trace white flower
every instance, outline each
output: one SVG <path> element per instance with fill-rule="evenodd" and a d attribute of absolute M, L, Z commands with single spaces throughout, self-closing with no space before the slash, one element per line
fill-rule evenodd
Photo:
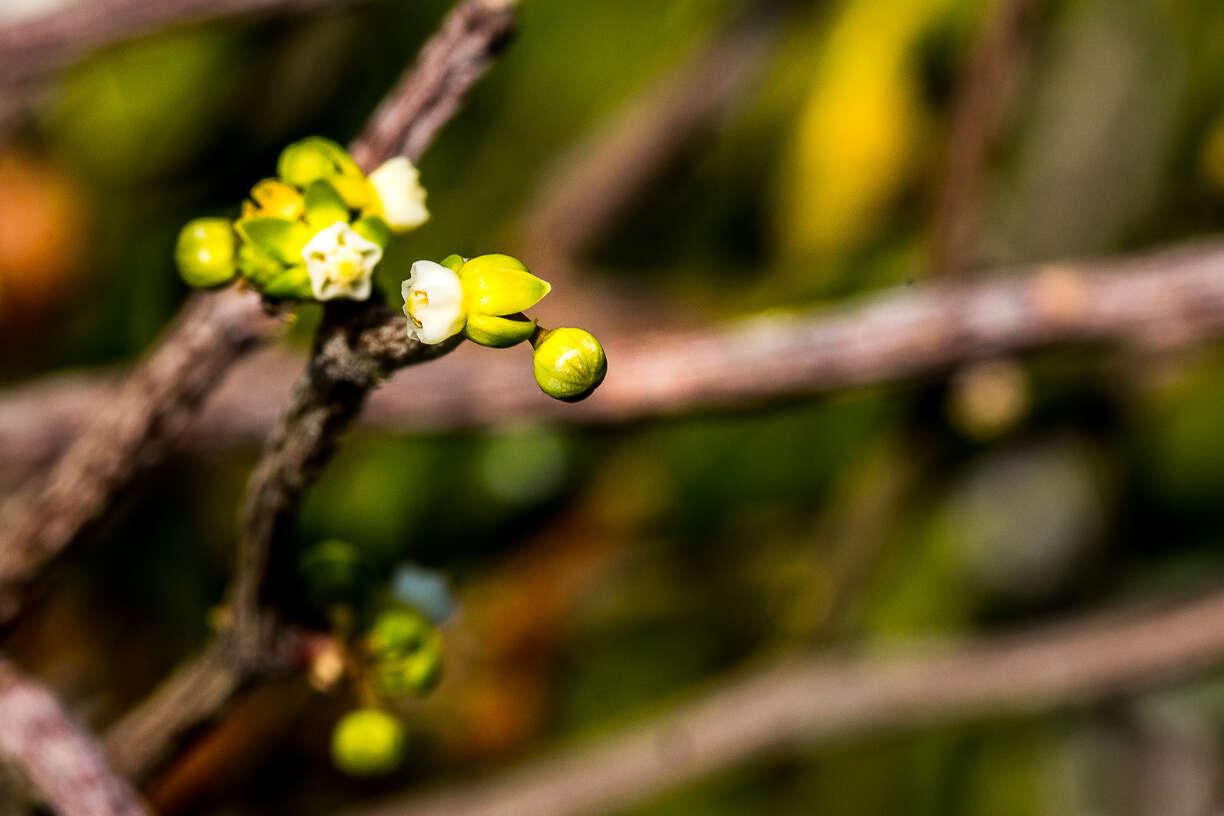
<path fill-rule="evenodd" d="M 363 237 L 343 221 L 338 221 L 314 235 L 304 247 L 301 254 L 306 265 L 314 297 L 321 301 L 340 297 L 357 300 L 367 299 L 371 295 L 373 269 L 382 257 L 382 248 Z"/>
<path fill-rule="evenodd" d="M 464 327 L 466 319 L 462 286 L 458 275 L 450 269 L 432 261 L 420 260 L 412 265 L 409 279 L 402 283 L 402 292 L 405 303 L 404 311 L 408 318 L 408 335 L 426 344 L 436 344 L 460 332 Z"/>
<path fill-rule="evenodd" d="M 408 159 L 402 156 L 388 160 L 369 175 L 369 180 L 377 195 L 383 218 L 395 233 L 402 233 L 420 226 L 428 220 L 429 214 L 425 204 L 426 192 L 420 184 L 418 171 Z"/>

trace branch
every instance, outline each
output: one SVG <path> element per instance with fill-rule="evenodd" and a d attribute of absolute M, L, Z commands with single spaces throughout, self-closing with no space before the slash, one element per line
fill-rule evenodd
<path fill-rule="evenodd" d="M 472 786 L 398 798 L 354 812 L 352 816 L 577 816 L 618 810 L 767 751 L 861 737 L 879 731 L 921 727 L 1007 713 L 1020 714 L 1081 704 L 1181 678 L 1224 662 L 1224 591 L 1168 611 L 1102 615 L 1023 634 L 881 656 L 839 657 L 821 656 L 789 660 L 729 683 L 670 714 L 595 743 L 556 754 Z"/>
<path fill-rule="evenodd" d="M 520 356 L 464 347 L 442 368 L 423 368 L 409 381 L 393 381 L 373 394 L 363 418 L 367 426 L 399 431 L 462 429 L 524 419 L 607 424 L 757 403 L 837 389 L 894 382 L 951 368 L 964 361 L 1069 342 L 1088 341 L 1146 348 L 1190 343 L 1224 334 L 1224 242 L 1215 241 L 1112 259 L 1020 269 L 966 282 L 939 281 L 889 290 L 832 307 L 791 314 L 771 314 L 712 329 L 604 337 L 612 372 L 593 397 L 577 405 L 555 403 L 539 393 Z M 0 401 L 0 463 L 33 461 L 60 444 L 109 392 L 105 381 L 69 379 L 25 387 Z M 288 352 L 278 350 L 254 357 L 221 387 L 183 441 L 193 450 L 210 451 L 263 438 L 274 422 L 275 395 L 289 388 Z"/>
<path fill-rule="evenodd" d="M 31 83 L 90 51 L 111 43 L 151 33 L 164 28 L 231 16 L 260 14 L 303 13 L 349 1 L 345 0 L 103 0 L 99 2 L 77 4 L 28 21 L 0 27 L 0 93 L 10 93 L 19 86 Z"/>
<path fill-rule="evenodd" d="M 277 324 L 263 313 L 259 299 L 246 292 L 231 290 L 214 296 L 197 296 L 191 299 L 171 329 L 111 398 L 90 405 L 80 434 L 44 480 L 28 487 L 0 509 L 0 624 L 16 615 L 27 589 L 44 565 L 69 545 L 86 525 L 102 513 L 138 469 L 160 459 L 192 419 L 200 403 L 236 359 L 273 334 Z"/>
<path fill-rule="evenodd" d="M 229 593 L 234 628 L 181 667 L 158 691 L 123 718 L 107 738 L 129 774 L 142 776 L 188 731 L 217 714 L 234 692 L 256 677 L 293 665 L 299 633 L 284 629 L 260 604 L 275 542 L 291 522 L 302 494 L 331 454 L 334 441 L 361 408 L 367 393 L 395 370 L 448 353 L 460 340 L 429 347 L 408 339 L 403 319 L 380 305 L 331 302 L 327 306 L 309 367 L 293 391 L 291 402 L 272 432 L 248 484 L 239 530 L 238 569 Z M 392 94 L 418 100 L 411 104 L 385 103 L 367 131 L 352 147 L 366 169 L 390 157 L 381 150 L 423 150 L 488 66 L 492 54 L 506 41 L 513 23 L 513 7 L 504 0 L 466 0 L 453 9 L 436 36 L 425 46 L 418 64 Z M 387 123 L 394 120 L 407 136 L 389 139 Z"/>
<path fill-rule="evenodd" d="M 106 765 L 100 746 L 69 717 L 51 692 L 0 657 L 0 755 L 20 771 L 42 798 L 62 816 L 144 816 L 149 812 L 131 788 Z"/>

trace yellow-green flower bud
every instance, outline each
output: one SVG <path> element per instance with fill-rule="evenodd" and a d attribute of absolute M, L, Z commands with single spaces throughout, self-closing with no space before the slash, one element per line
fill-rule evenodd
<path fill-rule="evenodd" d="M 465 337 L 481 345 L 494 348 L 507 348 L 527 340 L 534 334 L 537 324 L 535 319 L 498 317 L 489 315 L 473 314 L 468 317 L 464 330 Z"/>
<path fill-rule="evenodd" d="M 338 176 L 361 179 L 364 183 L 364 177 L 360 169 L 346 151 L 338 144 L 326 138 L 314 136 L 289 145 L 280 155 L 277 168 L 278 174 L 284 181 L 303 189 L 307 188 L 314 181 Z"/>
<path fill-rule="evenodd" d="M 587 397 L 604 379 L 607 369 L 606 356 L 598 340 L 591 333 L 575 328 L 560 328 L 553 330 L 539 332 L 533 341 L 535 348 L 533 359 L 534 375 L 537 383 L 543 392 L 556 399 L 569 402 L 577 402 Z"/>
<path fill-rule="evenodd" d="M 523 263 L 510 256 L 499 254 L 489 254 L 473 258 L 464 263 L 458 272 L 462 285 L 468 315 L 479 314 L 498 316 L 513 315 L 532 307 L 550 292 L 550 284 L 531 274 Z"/>
<path fill-rule="evenodd" d="M 396 718 L 378 709 L 367 708 L 355 710 L 345 715 L 337 724 L 332 734 L 331 751 L 333 761 L 340 770 L 350 775 L 365 777 L 386 775 L 396 770 L 403 761 L 406 740 L 404 727 Z"/>
<path fill-rule="evenodd" d="M 222 218 L 200 218 L 189 222 L 179 233 L 176 248 L 176 261 L 181 276 L 185 282 L 194 287 L 208 288 L 222 285 L 230 281 L 236 273 L 234 228 L 230 221 Z"/>
<path fill-rule="evenodd" d="M 421 613 L 406 609 L 391 609 L 380 614 L 367 636 L 366 645 L 372 661 L 373 676 L 380 691 L 388 696 L 397 697 L 412 693 L 420 694 L 431 690 L 441 678 L 443 659 L 443 643 L 440 633 Z"/>
<path fill-rule="evenodd" d="M 295 220 L 303 215 L 305 204 L 302 194 L 292 186 L 276 179 L 265 179 L 256 184 L 251 191 L 251 201 L 244 202 L 243 211 L 243 218 L 265 215 Z"/>

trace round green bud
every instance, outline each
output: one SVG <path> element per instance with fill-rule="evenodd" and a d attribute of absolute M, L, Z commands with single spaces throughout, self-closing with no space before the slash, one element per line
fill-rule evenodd
<path fill-rule="evenodd" d="M 325 610 L 337 603 L 356 605 L 372 593 L 375 580 L 375 569 L 356 546 L 334 538 L 316 543 L 303 552 L 299 561 L 299 570 L 310 602 L 319 610 Z"/>
<path fill-rule="evenodd" d="M 200 218 L 192 221 L 183 227 L 178 236 L 175 255 L 179 272 L 184 281 L 193 287 L 208 288 L 219 286 L 229 282 L 236 274 L 234 229 L 230 221 L 222 218 Z"/>
<path fill-rule="evenodd" d="M 591 333 L 576 328 L 560 328 L 541 331 L 534 340 L 535 351 L 533 357 L 534 375 L 537 383 L 544 393 L 556 399 L 569 402 L 576 402 L 586 398 L 601 384 L 607 372 L 607 360 L 602 346 Z"/>
<path fill-rule="evenodd" d="M 372 660 L 373 675 L 380 692 L 395 698 L 411 693 L 421 694 L 433 689 L 441 678 L 443 662 L 443 643 L 439 631 L 418 611 L 405 609 L 392 609 L 379 614 L 365 641 Z"/>
<path fill-rule="evenodd" d="M 399 720 L 382 710 L 368 708 L 351 711 L 340 719 L 332 733 L 331 752 L 334 764 L 342 771 L 350 775 L 365 777 L 386 775 L 396 770 L 403 761 L 406 740 L 404 727 Z"/>
<path fill-rule="evenodd" d="M 361 171 L 343 147 L 331 140 L 321 137 L 313 136 L 291 144 L 283 150 L 278 160 L 277 171 L 281 179 L 304 190 L 314 181 L 338 176 L 358 178 L 362 176 Z"/>

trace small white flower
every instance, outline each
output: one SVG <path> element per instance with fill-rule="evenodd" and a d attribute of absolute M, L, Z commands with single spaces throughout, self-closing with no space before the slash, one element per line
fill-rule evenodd
<path fill-rule="evenodd" d="M 342 220 L 318 232 L 305 246 L 301 253 L 306 265 L 314 297 L 321 301 L 339 297 L 357 300 L 367 299 L 371 295 L 373 269 L 382 257 L 382 248 L 363 237 Z"/>
<path fill-rule="evenodd" d="M 420 184 L 418 171 L 408 159 L 402 156 L 388 160 L 369 175 L 369 180 L 377 195 L 381 209 L 381 215 L 394 232 L 402 233 L 420 226 L 428 220 L 429 214 L 425 204 L 426 192 Z"/>
<path fill-rule="evenodd" d="M 460 332 L 466 323 L 466 318 L 462 286 L 458 275 L 450 269 L 432 261 L 420 260 L 412 265 L 409 279 L 402 283 L 402 292 L 405 303 L 404 311 L 408 319 L 408 335 L 426 344 L 436 344 Z"/>

